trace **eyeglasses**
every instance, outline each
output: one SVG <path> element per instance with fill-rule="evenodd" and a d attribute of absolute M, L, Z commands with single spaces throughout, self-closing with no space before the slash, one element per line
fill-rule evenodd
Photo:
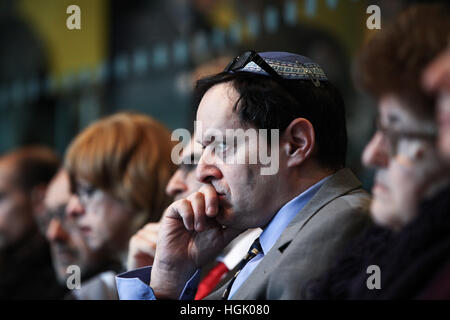
<path fill-rule="evenodd" d="M 437 137 L 437 133 L 433 132 L 406 130 L 399 130 L 388 128 L 382 124 L 378 117 L 376 120 L 376 126 L 377 130 L 383 134 L 383 136 L 387 143 L 388 147 L 388 151 L 390 156 L 397 156 L 399 149 L 399 142 L 404 139 L 409 140 L 421 140 L 433 142 Z"/>
<path fill-rule="evenodd" d="M 257 65 L 271 76 L 281 85 L 287 89 L 285 79 L 279 75 L 279 73 L 272 68 L 259 54 L 252 50 L 249 50 L 234 58 L 223 71 L 228 72 L 234 72 L 239 71 L 251 62 L 255 63 Z M 321 86 L 320 85 L 320 81 L 314 77 L 310 69 L 302 63 L 298 62 L 296 63 L 300 64 L 308 75 L 313 84 L 317 87 Z"/>
<path fill-rule="evenodd" d="M 42 216 L 38 217 L 38 225 L 40 230 L 42 234 L 46 234 L 47 231 L 50 224 L 53 219 L 57 220 L 62 224 L 64 229 L 69 230 L 73 228 L 74 224 L 72 220 L 66 215 L 66 205 L 61 205 L 56 208 L 52 209 L 48 209 Z"/>

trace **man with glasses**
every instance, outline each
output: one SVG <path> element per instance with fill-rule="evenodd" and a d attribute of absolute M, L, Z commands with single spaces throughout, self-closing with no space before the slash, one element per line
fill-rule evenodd
<path fill-rule="evenodd" d="M 247 52 L 234 59 L 222 73 L 200 80 L 196 88 L 198 100 L 197 121 L 204 129 L 195 131 L 195 138 L 202 146 L 204 150 L 197 166 L 197 179 L 205 184 L 200 190 L 183 199 L 174 202 L 166 211 L 162 218 L 155 258 L 152 268 L 143 268 L 120 275 L 116 278 L 120 299 L 192 299 L 195 295 L 200 267 L 215 256 L 237 235 L 250 228 L 263 228 L 262 234 L 254 243 L 232 279 L 206 299 L 302 299 L 302 289 L 305 283 L 324 272 L 347 241 L 357 234 L 367 221 L 366 211 L 370 199 L 358 180 L 345 166 L 347 140 L 344 105 L 339 93 L 327 79 L 321 67 L 306 57 L 286 52 L 269 52 L 263 53 Z M 273 174 L 263 175 L 261 169 L 268 164 L 231 161 L 239 157 L 247 160 L 260 149 L 269 150 L 279 158 L 279 170 Z M 248 145 L 245 140 L 223 139 L 245 129 L 276 130 L 280 138 Z M 234 141 L 233 148 L 224 141 Z M 268 148 L 275 145 L 279 148 Z"/>
<path fill-rule="evenodd" d="M 101 252 L 97 252 L 90 249 L 87 245 L 85 240 L 79 230 L 75 227 L 73 219 L 66 212 L 67 205 L 71 197 L 70 180 L 67 171 L 62 168 L 55 176 L 50 183 L 45 196 L 44 203 L 44 211 L 39 221 L 40 227 L 50 244 L 53 265 L 56 275 L 61 286 L 71 291 L 66 292 L 65 299 L 92 300 L 118 300 L 117 293 L 113 279 L 115 275 L 111 272 L 102 272 L 108 270 L 111 263 L 109 257 Z M 75 289 L 76 280 L 72 275 L 79 278 L 80 287 Z M 74 271 L 79 270 L 80 274 L 76 275 Z"/>
<path fill-rule="evenodd" d="M 55 299 L 61 297 L 62 293 L 52 269 L 49 247 L 43 236 L 39 231 L 37 222 L 47 186 L 59 166 L 59 160 L 56 154 L 48 148 L 43 146 L 25 146 L 7 153 L 0 157 L 0 300 L 7 299 Z"/>
<path fill-rule="evenodd" d="M 422 88 L 421 77 L 426 66 L 447 46 L 450 24 L 448 5 L 440 4 L 418 4 L 409 7 L 371 38 L 362 49 L 356 65 L 357 74 L 360 85 L 376 98 L 378 114 L 377 129 L 365 149 L 362 158 L 365 165 L 376 170 L 371 208 L 371 214 L 376 225 L 354 240 L 328 273 L 310 291 L 313 299 L 404 299 L 433 298 L 432 294 L 423 296 L 422 291 L 448 259 L 450 252 L 449 178 L 448 171 L 436 147 L 438 127 L 435 117 L 435 98 Z M 379 281 L 375 288 L 369 289 L 368 270 L 370 266 L 378 268 Z"/>

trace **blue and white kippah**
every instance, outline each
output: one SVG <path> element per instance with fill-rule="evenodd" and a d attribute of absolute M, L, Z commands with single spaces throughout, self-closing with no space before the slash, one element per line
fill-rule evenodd
<path fill-rule="evenodd" d="M 304 56 L 287 52 L 263 52 L 258 53 L 282 78 L 300 80 L 308 80 L 312 78 L 316 80 L 323 80 L 327 81 L 328 79 L 324 71 L 320 66 L 309 58 Z M 249 72 L 258 74 L 269 75 L 269 74 L 256 64 L 254 62 L 250 62 L 244 67 L 235 71 Z"/>

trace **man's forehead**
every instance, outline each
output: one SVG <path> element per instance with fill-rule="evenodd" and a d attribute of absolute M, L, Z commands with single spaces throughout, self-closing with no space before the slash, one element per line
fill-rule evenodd
<path fill-rule="evenodd" d="M 226 129 L 234 129 L 242 127 L 237 115 L 233 110 L 239 97 L 238 93 L 234 88 L 230 82 L 215 85 L 206 92 L 201 101 L 198 108 L 197 115 L 195 133 L 195 138 L 198 142 L 202 141 L 203 137 L 208 134 L 212 130 L 218 130 L 224 133 Z"/>

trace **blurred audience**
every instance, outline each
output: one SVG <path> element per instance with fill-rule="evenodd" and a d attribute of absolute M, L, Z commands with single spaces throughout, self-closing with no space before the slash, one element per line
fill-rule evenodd
<path fill-rule="evenodd" d="M 441 156 L 445 158 L 447 163 L 450 163 L 450 39 L 449 41 L 447 50 L 443 53 L 427 68 L 423 78 L 423 82 L 426 89 L 437 94 L 437 114 L 436 119 L 439 127 L 438 146 L 441 153 Z"/>
<path fill-rule="evenodd" d="M 56 275 L 62 286 L 66 286 L 67 274 L 67 267 L 70 265 L 81 265 L 78 257 L 80 252 L 72 242 L 72 238 L 69 233 L 70 229 L 70 223 L 66 216 L 65 210 L 70 198 L 70 184 L 68 175 L 64 170 L 60 170 L 50 182 L 44 200 L 44 211 L 41 215 L 40 224 L 42 231 L 46 236 L 51 248 L 52 260 Z"/>
<path fill-rule="evenodd" d="M 65 159 L 65 166 L 70 178 L 73 193 L 67 206 L 67 216 L 73 221 L 74 229 L 81 237 L 86 246 L 85 250 L 96 257 L 97 264 L 88 259 L 89 266 L 81 266 L 84 274 L 92 274 L 90 267 L 94 266 L 98 276 L 107 286 L 92 285 L 97 287 L 114 290 L 114 274 L 125 269 L 130 237 L 147 223 L 158 221 L 171 198 L 165 194 L 165 188 L 175 168 L 170 158 L 172 145 L 169 132 L 162 124 L 147 116 L 135 113 L 119 113 L 93 123 L 76 137 L 69 147 Z M 86 295 L 75 297 L 82 299 L 101 299 L 112 296 L 116 297 L 115 293 L 105 292 L 93 296 L 93 290 L 86 290 Z"/>
<path fill-rule="evenodd" d="M 202 155 L 202 148 L 200 144 L 193 139 L 192 138 L 184 149 L 182 150 L 180 159 L 181 163 L 176 171 L 169 181 L 169 182 L 166 188 L 166 193 L 172 197 L 176 201 L 185 198 L 193 192 L 198 190 L 203 184 L 197 179 L 196 172 L 197 165 Z"/>
<path fill-rule="evenodd" d="M 108 271 L 102 272 L 114 265 L 114 261 L 100 251 L 90 250 L 81 232 L 76 227 L 72 218 L 66 215 L 67 205 L 71 197 L 69 176 L 66 170 L 62 169 L 58 173 L 52 180 L 49 185 L 45 198 L 45 209 L 41 225 L 44 232 L 50 245 L 54 269 L 61 286 L 68 289 L 69 287 L 67 283 L 72 273 L 69 268 L 71 266 L 77 266 L 81 272 L 80 277 L 81 287 L 67 292 L 64 299 L 72 299 L 89 300 L 93 299 L 112 300 L 117 299 L 117 295 L 114 283 L 111 279 L 114 279 L 114 273 Z"/>
<path fill-rule="evenodd" d="M 438 146 L 441 156 L 445 159 L 447 167 L 447 174 L 450 174 L 450 50 L 448 47 L 447 50 L 431 63 L 427 68 L 424 74 L 423 79 L 424 87 L 431 92 L 437 94 L 438 99 L 436 107 L 437 107 L 436 118 L 439 127 Z M 439 271 L 434 279 L 430 283 L 420 298 L 427 299 L 450 299 L 450 259 L 448 259 L 443 268 Z M 446 210 L 447 213 L 450 213 L 450 189 L 447 193 L 443 193 L 442 210 Z"/>
<path fill-rule="evenodd" d="M 381 299 L 416 298 L 450 253 L 450 217 L 447 207 L 443 206 L 449 199 L 448 187 L 450 178 L 436 148 L 437 125 L 434 116 L 435 98 L 427 94 L 421 87 L 421 75 L 426 65 L 446 47 L 450 32 L 450 15 L 445 5 L 415 5 L 403 12 L 393 23 L 376 34 L 363 49 L 359 61 L 359 74 L 362 85 L 378 99 L 378 111 L 377 130 L 364 151 L 363 164 L 377 169 L 373 191 L 371 214 L 378 226 L 369 228 L 364 235 L 356 239 L 330 272 L 311 288 L 311 298 L 334 299 Z M 367 268 L 372 265 L 379 266 L 381 274 L 381 288 L 370 290 L 367 285 L 368 275 Z"/>
<path fill-rule="evenodd" d="M 2 156 L 0 162 L 0 299 L 57 299 L 63 295 L 63 289 L 59 286 L 53 271 L 49 247 L 44 237 L 39 231 L 38 223 L 42 210 L 45 192 L 49 182 L 56 172 L 59 165 L 59 158 L 49 149 L 42 146 L 30 146 L 20 148 Z"/>

